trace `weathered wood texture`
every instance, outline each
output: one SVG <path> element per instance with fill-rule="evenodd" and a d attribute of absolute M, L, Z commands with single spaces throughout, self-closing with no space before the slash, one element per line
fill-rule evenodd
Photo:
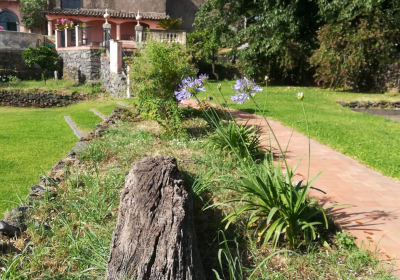
<path fill-rule="evenodd" d="M 106 274 L 106 280 L 125 279 L 150 280 L 205 280 L 204 274 L 196 243 L 193 220 L 193 208 L 191 198 L 184 188 L 183 178 L 177 167 L 175 158 L 170 157 L 159 157 L 155 158 L 145 158 L 135 163 L 126 178 L 125 188 L 121 192 L 118 219 L 111 246 L 111 251 Z"/>

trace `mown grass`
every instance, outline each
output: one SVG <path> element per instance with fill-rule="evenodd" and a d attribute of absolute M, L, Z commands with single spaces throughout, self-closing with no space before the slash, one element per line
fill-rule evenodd
<path fill-rule="evenodd" d="M 90 95 L 95 94 L 101 91 L 101 87 L 98 85 L 93 85 L 89 83 L 77 85 L 72 81 L 66 80 L 58 80 L 50 79 L 45 82 L 44 81 L 28 80 L 15 80 L 11 82 L 0 82 L 0 90 L 16 91 L 34 94 L 44 92 L 49 92 L 58 94 L 62 94 L 83 93 Z"/>
<path fill-rule="evenodd" d="M 342 236 L 331 243 L 331 250 L 316 244 L 298 251 L 279 254 L 266 262 L 266 258 L 274 252 L 270 245 L 265 249 L 259 247 L 257 239 L 240 221 L 232 225 L 225 232 L 229 255 L 238 261 L 231 278 L 227 270 L 227 261 L 222 259 L 223 269 L 219 267 L 218 250 L 224 248 L 219 231 L 225 227 L 220 221 L 233 209 L 227 208 L 209 208 L 204 211 L 205 205 L 223 201 L 232 197 L 233 193 L 227 189 L 237 186 L 240 167 L 237 160 L 229 154 L 212 152 L 206 143 L 208 129 L 203 120 L 192 117 L 184 121 L 184 125 L 190 128 L 191 133 L 186 138 L 172 139 L 162 134 L 162 130 L 156 123 L 149 121 L 119 123 L 117 127 L 112 128 L 100 138 L 94 140 L 80 158 L 85 163 L 78 168 L 69 168 L 70 173 L 66 181 L 58 185 L 58 193 L 56 197 L 36 202 L 31 212 L 33 219 L 29 224 L 27 233 L 15 241 L 21 250 L 18 254 L 0 257 L 0 279 L 104 279 L 112 236 L 115 226 L 119 201 L 119 192 L 124 184 L 125 173 L 130 169 L 133 162 L 145 156 L 169 155 L 178 158 L 179 168 L 186 178 L 186 186 L 189 190 L 196 186 L 204 190 L 199 196 L 195 196 L 195 227 L 204 268 L 208 279 L 217 279 L 213 270 L 217 271 L 222 279 L 245 279 L 258 267 L 253 279 L 393 279 L 391 275 L 383 269 L 379 261 L 370 254 L 357 248 L 346 236 Z"/>
<path fill-rule="evenodd" d="M 115 106 L 117 106 L 114 99 L 108 98 L 98 99 L 98 100 L 82 102 L 78 104 L 60 108 L 39 109 L 35 108 L 20 108 L 0 107 L 0 214 L 14 206 L 19 201 L 18 196 L 25 197 L 29 191 L 29 187 L 37 183 L 40 176 L 44 174 L 72 148 L 73 148 L 78 140 L 71 129 L 65 121 L 64 116 L 70 116 L 77 125 L 79 129 L 86 133 L 92 130 L 96 124 L 103 121 L 89 109 L 94 108 L 106 115 L 110 114 Z"/>
<path fill-rule="evenodd" d="M 400 179 L 400 154 L 396 152 L 398 148 L 398 139 L 400 139 L 400 123 L 382 117 L 354 112 L 336 103 L 338 101 L 399 101 L 400 97 L 386 94 L 362 94 L 334 91 L 315 88 L 287 87 L 269 87 L 256 95 L 255 100 L 263 108 L 265 103 L 265 115 L 281 122 L 285 125 L 305 134 L 307 133 L 306 123 L 302 111 L 301 104 L 296 98 L 296 93 L 304 92 L 305 97 L 304 104 L 310 127 L 310 136 L 323 144 L 327 145 L 340 152 L 354 158 L 368 166 L 379 171 L 388 176 Z M 234 81 L 226 81 L 222 83 L 221 90 L 227 101 L 229 107 L 253 113 L 259 114 L 252 102 L 246 102 L 242 105 L 235 104 L 229 97 L 235 93 L 232 89 Z M 213 96 L 213 103 L 224 103 L 216 88 L 216 82 L 212 82 L 206 88 L 207 92 L 199 94 L 199 98 L 203 100 L 208 96 Z"/>

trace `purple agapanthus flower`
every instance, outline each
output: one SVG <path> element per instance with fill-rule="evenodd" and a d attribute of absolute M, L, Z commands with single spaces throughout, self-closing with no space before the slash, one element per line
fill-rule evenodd
<path fill-rule="evenodd" d="M 208 74 L 201 74 L 200 73 L 199 78 L 202 82 L 204 84 L 208 82 L 209 76 Z"/>
<path fill-rule="evenodd" d="M 233 96 L 231 96 L 231 100 L 238 103 L 239 104 L 243 104 L 247 98 L 248 99 L 249 99 L 249 95 L 247 95 L 249 94 L 239 93 Z"/>
<path fill-rule="evenodd" d="M 178 91 L 175 91 L 174 93 L 176 97 L 179 102 L 190 99 L 192 95 L 194 95 L 198 92 L 202 91 L 203 93 L 205 90 L 204 86 L 203 88 L 203 83 L 201 79 L 196 79 L 188 77 L 188 78 L 182 80 L 182 84 L 179 87 Z"/>
<path fill-rule="evenodd" d="M 243 104 L 246 99 L 250 99 L 250 96 L 255 96 L 256 92 L 261 92 L 264 90 L 263 89 L 256 85 L 254 81 L 255 80 L 251 81 L 245 77 L 242 79 L 237 80 L 233 90 L 237 91 L 237 94 L 231 97 L 231 100 L 234 101 L 238 102 L 238 104 Z"/>

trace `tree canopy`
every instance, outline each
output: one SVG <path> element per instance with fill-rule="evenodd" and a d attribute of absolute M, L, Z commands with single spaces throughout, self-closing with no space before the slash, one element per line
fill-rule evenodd
<path fill-rule="evenodd" d="M 45 21 L 45 10 L 47 6 L 47 0 L 22 0 L 20 6 L 20 10 L 22 14 L 22 20 L 23 25 L 29 28 L 40 27 L 42 26 Z"/>
<path fill-rule="evenodd" d="M 238 58 L 238 65 L 246 74 L 261 79 L 267 74 L 277 82 L 292 82 L 296 83 L 311 80 L 314 73 L 317 81 L 326 86 L 349 86 L 356 88 L 366 82 L 354 75 L 349 79 L 340 78 L 331 83 L 333 76 L 340 72 L 347 76 L 356 70 L 352 64 L 342 57 L 354 55 L 357 64 L 368 68 L 370 62 L 374 69 L 380 69 L 383 64 L 389 63 L 389 55 L 399 40 L 400 19 L 399 14 L 400 1 L 394 0 L 237 0 L 210 0 L 201 6 L 194 23 L 195 31 L 189 41 L 196 59 L 214 60 L 220 49 L 225 47 L 230 49 L 229 55 L 234 61 Z M 338 56 L 342 58 L 334 62 L 338 69 L 330 73 L 322 73 L 321 68 L 327 69 L 332 67 L 333 63 L 326 63 L 327 58 L 333 62 Z M 368 69 L 368 73 L 377 79 L 378 71 Z M 358 49 L 361 41 L 363 47 L 362 54 Z M 377 38 L 372 38 L 372 34 L 378 34 Z"/>

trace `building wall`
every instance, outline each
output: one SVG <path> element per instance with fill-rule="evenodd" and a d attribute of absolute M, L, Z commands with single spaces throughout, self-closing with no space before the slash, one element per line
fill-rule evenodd
<path fill-rule="evenodd" d="M 142 12 L 147 12 L 164 13 L 166 9 L 166 0 L 81 0 L 81 8 L 84 9 L 106 9 L 106 8 L 111 10 L 120 11 L 137 12 L 138 10 Z M 55 8 L 62 8 L 61 0 L 55 0 Z"/>
<path fill-rule="evenodd" d="M 22 32 L 4 31 L 0 31 L 0 50 L 24 50 L 30 46 L 35 47 L 43 44 L 46 40 L 45 36 L 41 34 L 27 33 Z"/>
<path fill-rule="evenodd" d="M 199 10 L 200 5 L 206 2 L 208 0 L 167 0 L 166 7 L 166 13 L 172 18 L 182 18 L 183 22 L 181 29 L 190 32 L 193 30 L 192 25 L 193 24 L 196 12 Z"/>
<path fill-rule="evenodd" d="M 19 21 L 19 23 L 21 23 L 22 15 L 19 10 L 20 3 L 17 1 L 0 1 L 0 10 L 7 9 L 11 11 L 18 17 Z M 19 27 L 21 32 L 28 32 L 28 29 L 27 29 L 20 24 L 19 24 L 20 25 Z"/>

